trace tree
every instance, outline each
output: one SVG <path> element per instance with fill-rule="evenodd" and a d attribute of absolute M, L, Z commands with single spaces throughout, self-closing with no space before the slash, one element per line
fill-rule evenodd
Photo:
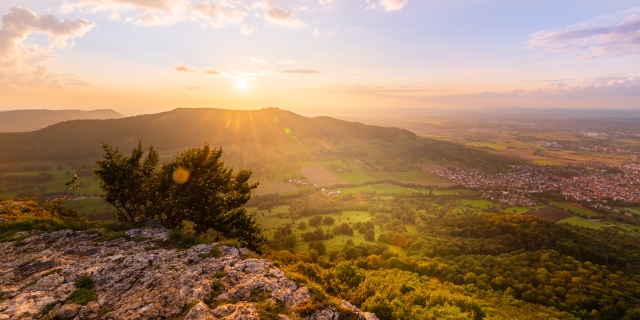
<path fill-rule="evenodd" d="M 121 153 L 117 147 L 113 148 L 103 143 L 102 148 L 104 152 L 103 159 L 96 161 L 97 168 L 93 169 L 94 174 L 100 178 L 100 186 L 104 193 L 101 197 L 107 202 L 113 205 L 117 211 L 116 217 L 121 221 L 128 222 L 135 222 L 145 217 L 145 213 L 149 209 L 153 185 L 153 181 L 159 159 L 158 153 L 150 145 L 147 157 L 143 160 L 144 152 L 140 141 L 137 147 L 132 151 L 131 156 L 126 156 Z"/>
<path fill-rule="evenodd" d="M 326 252 L 326 246 L 322 241 L 314 242 L 313 241 L 309 243 L 308 250 L 312 250 L 313 249 L 317 250 L 320 255 L 324 255 Z"/>
<path fill-rule="evenodd" d="M 253 173 L 249 170 L 240 170 L 235 172 L 221 161 L 222 149 L 213 149 L 206 142 L 203 147 L 192 148 L 179 154 L 174 160 L 163 165 L 156 177 L 154 183 L 156 187 L 155 196 L 153 200 L 154 207 L 151 213 L 168 228 L 177 228 L 185 221 L 190 221 L 195 224 L 194 228 L 197 233 L 205 233 L 209 228 L 219 232 L 224 236 L 230 238 L 238 238 L 243 245 L 253 250 L 259 251 L 261 246 L 265 241 L 259 226 L 255 220 L 242 206 L 247 203 L 251 196 L 251 191 L 257 187 L 258 183 L 247 183 Z"/>
<path fill-rule="evenodd" d="M 325 216 L 327 217 L 324 217 L 322 221 L 323 223 L 323 224 L 327 225 L 331 225 L 335 223 L 335 219 L 334 218 L 330 216 Z"/>
<path fill-rule="evenodd" d="M 322 218 L 321 216 L 314 216 L 308 220 L 310 226 L 315 227 L 319 226 L 321 224 Z"/>
<path fill-rule="evenodd" d="M 374 230 L 370 229 L 368 229 L 364 234 L 364 239 L 368 241 L 375 241 L 375 234 Z"/>

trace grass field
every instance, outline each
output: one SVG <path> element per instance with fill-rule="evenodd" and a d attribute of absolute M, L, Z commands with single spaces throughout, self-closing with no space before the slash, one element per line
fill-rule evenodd
<path fill-rule="evenodd" d="M 336 185 L 341 184 L 346 184 L 345 181 L 337 177 L 331 173 L 322 165 L 313 165 L 309 166 L 303 166 L 301 169 L 302 174 L 314 184 L 319 187 L 323 187 Z"/>
<path fill-rule="evenodd" d="M 388 184 L 379 184 L 375 185 L 367 186 L 373 190 L 384 193 L 403 194 L 418 192 L 425 192 L 423 191 L 418 191 L 413 189 L 407 188 L 400 186 Z"/>
<path fill-rule="evenodd" d="M 572 217 L 558 221 L 558 223 L 567 223 L 573 225 L 586 227 L 594 229 L 603 229 L 605 228 L 601 224 L 589 221 L 580 217 Z"/>
<path fill-rule="evenodd" d="M 395 172 L 370 172 L 369 174 L 381 180 L 390 180 L 408 182 L 418 182 L 441 183 L 450 183 L 449 181 L 431 172 L 423 170 L 411 170 L 413 171 Z"/>
<path fill-rule="evenodd" d="M 294 249 L 295 253 L 307 251 L 309 242 L 302 241 L 301 234 L 315 230 L 315 227 L 306 226 L 306 229 L 297 229 L 297 225 L 301 222 L 306 222 L 312 217 L 304 217 L 296 220 L 295 222 L 288 218 L 279 218 L 279 214 L 284 214 L 288 212 L 288 206 L 278 206 L 269 210 L 257 210 L 257 208 L 247 208 L 248 212 L 254 215 L 262 227 L 263 231 L 267 238 L 272 239 L 274 232 L 278 226 L 282 226 L 290 222 L 293 226 L 293 233 L 298 240 Z M 352 225 L 358 222 L 368 222 L 371 218 L 368 212 L 362 211 L 345 211 L 339 214 L 322 215 L 325 216 L 330 216 L 334 217 L 335 221 L 334 225 L 329 226 L 323 225 L 321 227 L 325 232 L 343 223 L 347 223 Z M 342 235 L 338 235 L 331 239 L 321 241 L 325 244 L 327 250 L 327 254 L 332 251 L 340 251 L 349 239 L 357 245 L 361 243 L 373 243 L 365 240 L 363 235 L 355 230 L 353 236 Z M 406 256 L 406 252 L 401 248 L 393 246 L 389 246 L 391 251 Z M 377 225 L 375 231 L 378 235 L 381 231 Z M 408 229 L 415 231 L 414 227 L 408 226 Z"/>
<path fill-rule="evenodd" d="M 378 178 L 362 173 L 345 173 L 341 174 L 336 174 L 335 176 L 344 181 L 350 184 L 359 184 L 369 182 L 373 182 L 377 180 L 378 180 Z"/>
<path fill-rule="evenodd" d="M 279 194 L 297 193 L 299 191 L 293 184 L 277 181 L 261 180 L 258 188 L 253 191 L 254 195 Z"/>
<path fill-rule="evenodd" d="M 566 210 L 575 214 L 585 215 L 590 218 L 597 217 L 600 215 L 590 210 L 589 210 L 576 206 L 566 203 L 554 202 L 550 203 L 555 207 L 557 208 Z"/>

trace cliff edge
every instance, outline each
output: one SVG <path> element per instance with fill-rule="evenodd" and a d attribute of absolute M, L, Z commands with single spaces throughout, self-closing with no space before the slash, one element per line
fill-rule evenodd
<path fill-rule="evenodd" d="M 276 267 L 268 260 L 252 258 L 248 250 L 216 243 L 195 245 L 187 249 L 168 248 L 161 246 L 170 233 L 167 229 L 150 228 L 129 230 L 120 237 L 106 238 L 91 230 L 84 232 L 65 230 L 37 235 L 26 233 L 19 234 L 23 240 L 0 243 L 0 319 L 249 319 L 347 319 L 378 320 L 374 314 L 360 311 L 349 303 L 326 296 L 317 286 L 306 284 Z"/>

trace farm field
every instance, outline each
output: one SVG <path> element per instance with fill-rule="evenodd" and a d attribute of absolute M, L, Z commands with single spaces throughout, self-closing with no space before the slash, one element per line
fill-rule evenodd
<path fill-rule="evenodd" d="M 381 180 L 390 180 L 406 182 L 427 182 L 437 184 L 450 184 L 449 181 L 431 172 L 423 170 L 412 170 L 414 171 L 394 172 L 370 172 L 369 174 Z"/>
<path fill-rule="evenodd" d="M 596 162 L 611 164 L 615 164 L 630 160 L 633 156 L 610 154 L 599 152 L 546 148 L 534 143 L 534 141 L 550 141 L 570 143 L 581 141 L 585 138 L 568 132 L 542 131 L 494 130 L 490 129 L 479 132 L 456 136 L 456 138 L 442 135 L 426 135 L 426 137 L 463 144 L 467 146 L 485 149 L 491 153 L 528 160 L 537 165 L 563 165 L 575 163 Z M 637 141 L 621 139 L 617 144 L 626 145 L 637 143 Z"/>
<path fill-rule="evenodd" d="M 254 195 L 279 194 L 296 193 L 299 191 L 293 184 L 279 181 L 261 180 L 259 185 L 253 192 Z"/>
<path fill-rule="evenodd" d="M 367 186 L 371 189 L 382 193 L 405 194 L 409 193 L 422 192 L 426 192 L 423 190 L 416 190 L 400 186 L 389 184 L 379 184 L 375 185 Z"/>
<path fill-rule="evenodd" d="M 558 223 L 567 223 L 573 225 L 586 227 L 594 229 L 600 229 L 598 230 L 604 229 L 603 225 L 598 223 L 592 222 L 582 218 L 580 217 L 575 216 L 568 218 L 558 221 Z"/>
<path fill-rule="evenodd" d="M 509 207 L 504 209 L 504 212 L 507 213 L 511 213 L 520 214 L 527 211 L 532 210 L 536 210 L 544 208 L 545 207 L 547 207 L 543 205 L 537 205 L 539 206 L 529 207 Z"/>
<path fill-rule="evenodd" d="M 309 166 L 303 166 L 301 169 L 302 174 L 308 179 L 312 182 L 318 187 L 323 187 L 336 185 L 341 184 L 346 184 L 345 181 L 337 177 L 331 173 L 322 165 L 311 165 Z"/>
<path fill-rule="evenodd" d="M 571 214 L 563 211 L 552 207 L 547 207 L 537 210 L 533 210 L 522 213 L 522 215 L 528 215 L 537 217 L 545 219 L 553 222 L 557 222 L 568 218 L 575 217 Z"/>
<path fill-rule="evenodd" d="M 584 215 L 590 218 L 601 216 L 595 212 L 567 203 L 554 202 L 550 203 L 555 207 L 557 208 L 566 210 L 574 214 L 580 215 Z"/>
<path fill-rule="evenodd" d="M 359 184 L 369 182 L 373 182 L 379 180 L 379 179 L 370 175 L 362 173 L 344 173 L 340 174 L 335 174 L 335 176 L 344 181 L 350 184 Z"/>

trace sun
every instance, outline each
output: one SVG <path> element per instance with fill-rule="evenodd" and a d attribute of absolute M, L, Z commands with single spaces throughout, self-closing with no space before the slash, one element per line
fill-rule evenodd
<path fill-rule="evenodd" d="M 237 87 L 240 89 L 246 89 L 248 85 L 248 81 L 245 79 L 238 79 L 236 83 Z"/>

